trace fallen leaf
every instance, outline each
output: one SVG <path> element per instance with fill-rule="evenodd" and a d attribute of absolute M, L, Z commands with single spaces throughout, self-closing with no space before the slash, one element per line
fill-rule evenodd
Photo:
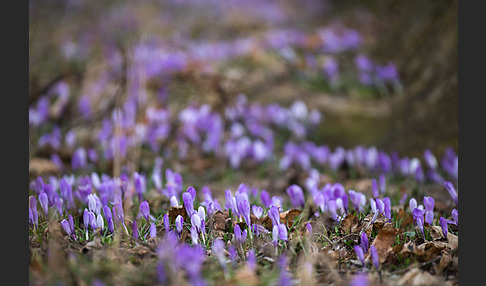
<path fill-rule="evenodd" d="M 341 222 L 339 228 L 339 230 L 340 234 L 345 235 L 343 234 L 359 233 L 360 229 L 360 225 L 361 225 L 357 216 L 353 214 L 348 214 Z"/>
<path fill-rule="evenodd" d="M 442 250 L 446 249 L 447 245 L 447 243 L 436 241 L 432 241 L 430 242 L 426 242 L 414 248 L 413 252 L 417 257 L 418 260 L 422 262 L 428 261 L 434 258 L 442 252 Z"/>
<path fill-rule="evenodd" d="M 398 230 L 393 226 L 393 223 L 385 223 L 373 241 L 372 245 L 374 245 L 378 253 L 380 263 L 384 263 L 387 259 L 390 254 L 393 254 L 393 249 L 391 246 L 395 241 L 398 234 Z"/>

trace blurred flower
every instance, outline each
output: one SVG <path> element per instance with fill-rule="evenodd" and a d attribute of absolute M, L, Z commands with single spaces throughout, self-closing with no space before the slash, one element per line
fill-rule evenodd
<path fill-rule="evenodd" d="M 365 262 L 364 253 L 362 247 L 358 245 L 355 245 L 354 248 L 354 250 L 357 256 L 361 262 L 363 266 L 365 266 Z"/>
<path fill-rule="evenodd" d="M 447 222 L 445 218 L 441 216 L 440 219 L 439 219 L 442 230 L 442 232 L 445 238 L 447 239 L 448 227 L 448 226 Z"/>
<path fill-rule="evenodd" d="M 263 208 L 259 206 L 255 205 L 252 206 L 252 211 L 253 215 L 255 215 L 255 218 L 256 216 L 258 220 L 262 215 L 263 213 Z"/>
<path fill-rule="evenodd" d="M 303 191 L 301 187 L 297 185 L 293 184 L 286 189 L 287 194 L 288 194 L 293 207 L 299 207 L 303 208 L 305 205 L 305 203 Z"/>
<path fill-rule="evenodd" d="M 183 223 L 184 221 L 182 216 L 180 215 L 178 215 L 175 220 L 176 229 L 179 234 L 182 232 L 183 228 Z"/>
<path fill-rule="evenodd" d="M 139 238 L 138 226 L 136 221 L 133 221 L 132 226 L 132 235 L 135 240 L 138 240 Z"/>
<path fill-rule="evenodd" d="M 313 232 L 312 225 L 309 223 L 307 223 L 306 226 L 307 232 L 308 230 L 309 235 L 312 235 L 312 230 Z"/>
<path fill-rule="evenodd" d="M 272 205 L 269 210 L 268 212 L 268 216 L 269 216 L 273 224 L 273 226 L 279 225 L 280 223 L 280 216 L 279 211 L 277 207 Z"/>
<path fill-rule="evenodd" d="M 194 209 L 193 202 L 193 198 L 190 192 L 184 192 L 182 195 L 184 206 L 189 217 L 191 217 L 195 211 Z"/>
<path fill-rule="evenodd" d="M 247 200 L 244 200 L 240 202 L 239 206 L 240 212 L 244 219 L 244 220 L 248 227 L 251 227 L 250 210 L 250 205 Z"/>
<path fill-rule="evenodd" d="M 165 232 L 168 233 L 170 229 L 170 226 L 168 214 L 166 214 L 168 213 L 164 214 L 163 219 L 164 226 L 165 228 Z"/>
<path fill-rule="evenodd" d="M 47 194 L 45 192 L 41 192 L 38 196 L 38 199 L 41 206 L 44 212 L 44 215 L 47 220 L 48 217 L 48 210 L 49 212 L 48 199 Z"/>
<path fill-rule="evenodd" d="M 242 232 L 240 227 L 237 223 L 234 228 L 234 230 L 235 240 L 241 243 L 242 243 L 246 241 L 247 233 L 247 229 L 246 229 Z"/>
<path fill-rule="evenodd" d="M 432 225 L 434 217 L 433 209 L 434 209 L 435 202 L 433 198 L 428 196 L 424 196 L 423 202 L 425 207 L 426 212 L 425 213 L 425 222 L 429 224 L 430 225 Z"/>
<path fill-rule="evenodd" d="M 193 246 L 194 245 L 198 245 L 199 241 L 199 237 L 197 229 L 195 226 L 192 226 L 190 229 L 190 233 Z"/>
<path fill-rule="evenodd" d="M 457 226 L 458 224 L 458 211 L 457 209 L 453 209 L 451 213 L 452 213 L 452 216 L 454 221 Z"/>
<path fill-rule="evenodd" d="M 380 265 L 378 253 L 376 247 L 373 245 L 370 246 L 370 251 L 373 265 L 378 272 L 379 272 L 379 267 Z"/>
<path fill-rule="evenodd" d="M 156 236 L 156 227 L 154 223 L 152 221 L 149 231 L 149 237 L 151 238 L 155 238 Z"/>
<path fill-rule="evenodd" d="M 456 207 L 458 204 L 458 196 L 455 188 L 452 182 L 446 181 L 445 183 L 444 181 L 444 186 L 449 193 L 452 199 L 455 203 Z"/>
<path fill-rule="evenodd" d="M 267 191 L 266 190 L 262 190 L 260 193 L 260 199 L 265 208 L 267 208 L 271 206 L 272 205 L 272 201 Z"/>
<path fill-rule="evenodd" d="M 369 243 L 367 235 L 364 231 L 361 235 L 361 244 L 362 250 L 365 252 L 363 253 L 367 253 L 369 245 Z"/>
<path fill-rule="evenodd" d="M 353 278 L 350 283 L 350 286 L 368 286 L 369 284 L 367 276 L 365 273 L 357 273 Z"/>
<path fill-rule="evenodd" d="M 148 223 L 150 220 L 150 212 L 149 205 L 147 201 L 142 201 L 144 202 L 140 203 L 139 210 L 141 214 L 145 219 Z"/>
<path fill-rule="evenodd" d="M 379 195 L 379 190 L 376 179 L 373 179 L 372 182 L 372 187 L 373 197 L 377 198 Z"/>

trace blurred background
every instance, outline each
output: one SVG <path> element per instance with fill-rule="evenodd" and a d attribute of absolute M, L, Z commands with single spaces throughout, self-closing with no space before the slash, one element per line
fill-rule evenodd
<path fill-rule="evenodd" d="M 234 102 L 239 94 L 245 94 L 249 101 L 264 104 L 277 103 L 287 107 L 297 99 L 322 112 L 322 124 L 308 136 L 317 143 L 335 147 L 352 148 L 357 145 L 374 146 L 387 152 L 396 151 L 401 155 L 421 157 L 426 148 L 441 157 L 449 145 L 457 152 L 458 140 L 458 91 L 457 86 L 458 58 L 457 1 L 443 0 L 401 1 L 261 0 L 197 1 L 187 0 L 141 1 L 133 2 L 125 1 L 57 0 L 51 1 L 29 0 L 29 59 L 30 157 L 50 157 L 53 151 L 38 144 L 43 134 L 53 132 L 53 125 L 63 138 L 72 130 L 77 130 L 77 143 L 89 145 L 87 138 L 95 136 L 94 131 L 100 129 L 104 120 L 130 96 L 135 96 L 139 104 L 134 116 L 143 121 L 143 109 L 148 106 L 167 107 L 173 110 L 180 110 L 190 103 L 209 104 L 217 111 Z M 73 151 L 59 149 L 61 160 L 70 160 Z M 47 116 L 40 111 L 47 101 L 50 107 Z"/>

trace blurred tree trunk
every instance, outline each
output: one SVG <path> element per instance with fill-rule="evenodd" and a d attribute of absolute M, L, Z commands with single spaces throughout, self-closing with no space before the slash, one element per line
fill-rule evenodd
<path fill-rule="evenodd" d="M 395 98 L 392 104 L 392 115 L 390 119 L 390 130 L 381 143 L 382 148 L 421 157 L 424 149 L 429 148 L 436 154 L 441 156 L 447 146 L 452 146 L 457 152 L 458 136 L 458 0 L 411 0 L 409 1 L 375 1 L 375 7 L 379 17 L 390 20 L 390 25 L 382 35 L 373 52 L 375 57 L 392 60 L 397 64 L 404 87 L 403 94 Z"/>

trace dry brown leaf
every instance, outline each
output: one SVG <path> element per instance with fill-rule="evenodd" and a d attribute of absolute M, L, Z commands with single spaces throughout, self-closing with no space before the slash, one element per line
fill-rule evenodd
<path fill-rule="evenodd" d="M 393 254 L 393 250 L 392 245 L 395 241 L 398 234 L 398 229 L 394 228 L 393 223 L 385 223 L 381 229 L 378 233 L 372 244 L 374 245 L 378 253 L 380 263 L 384 263 L 387 259 L 390 254 Z"/>
<path fill-rule="evenodd" d="M 452 263 L 452 255 L 448 253 L 443 253 L 439 263 L 437 267 L 437 273 L 440 274 L 449 267 Z"/>
<path fill-rule="evenodd" d="M 444 250 L 446 249 L 447 245 L 447 243 L 437 241 L 433 241 L 431 242 L 426 242 L 414 248 L 413 252 L 417 257 L 418 260 L 422 262 L 428 261 L 434 258 L 438 255 Z"/>
<path fill-rule="evenodd" d="M 417 269 L 413 269 L 409 271 L 404 275 L 397 281 L 397 285 L 409 285 L 413 286 L 426 285 L 441 285 L 441 281 L 435 276 L 434 276 L 428 272 Z"/>
<path fill-rule="evenodd" d="M 360 229 L 360 222 L 357 216 L 353 214 L 349 214 L 342 220 L 340 224 L 339 229 L 340 234 L 345 235 L 343 234 L 359 233 Z"/>
<path fill-rule="evenodd" d="M 223 212 L 219 211 L 217 211 L 212 215 L 211 219 L 212 223 L 211 229 L 214 234 L 218 237 L 223 237 L 226 231 L 226 221 L 229 216 L 229 215 L 228 211 Z"/>

